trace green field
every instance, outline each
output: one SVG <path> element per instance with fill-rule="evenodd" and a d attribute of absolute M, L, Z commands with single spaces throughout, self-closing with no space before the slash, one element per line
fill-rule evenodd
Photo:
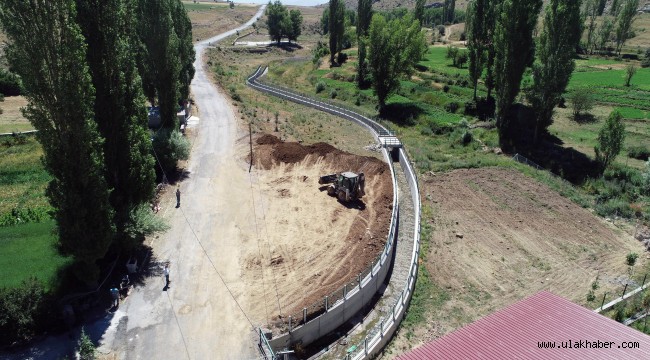
<path fill-rule="evenodd" d="M 52 285 L 58 270 L 69 262 L 68 258 L 60 257 L 55 248 L 56 238 L 52 232 L 55 225 L 53 220 L 48 220 L 40 223 L 31 223 L 5 227 L 0 227 L 0 268 L 2 268 L 2 275 L 0 279 L 0 287 L 13 287 L 18 285 L 24 280 L 34 276 L 45 283 L 48 288 Z"/>

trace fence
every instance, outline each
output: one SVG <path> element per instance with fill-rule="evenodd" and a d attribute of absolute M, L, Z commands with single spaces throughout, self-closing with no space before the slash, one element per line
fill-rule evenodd
<path fill-rule="evenodd" d="M 407 282 L 396 303 L 392 306 L 390 315 L 381 319 L 376 327 L 371 330 L 362 342 L 352 347 L 347 359 L 362 359 L 375 354 L 381 350 L 390 339 L 403 317 L 412 296 L 417 277 L 420 246 L 420 203 L 417 176 L 403 148 L 399 148 L 399 161 L 410 188 L 415 211 L 414 244 L 408 278 Z M 308 106 L 355 122 L 367 128 L 378 139 L 382 136 L 393 135 L 386 127 L 371 119 L 354 111 L 335 104 L 314 100 L 307 96 L 285 89 L 260 83 L 258 79 L 266 73 L 267 68 L 259 67 L 247 80 L 247 84 L 257 90 L 294 102 Z M 369 274 L 361 280 L 361 274 L 357 279 L 358 285 L 348 293 L 345 286 L 341 298 L 335 302 L 331 311 L 327 308 L 329 297 L 325 299 L 325 315 L 330 314 L 340 317 L 335 322 L 341 324 L 357 312 L 351 313 L 349 308 L 347 314 L 345 311 L 337 312 L 337 306 L 344 304 L 355 295 L 361 298 L 360 306 L 364 304 L 372 298 L 373 293 L 364 294 L 363 290 L 365 285 L 371 282 L 374 275 L 387 270 L 390 264 L 388 260 L 394 250 L 394 243 L 397 237 L 396 226 L 399 214 L 395 172 L 391 161 L 387 158 L 393 178 L 394 196 L 393 201 L 394 205 L 389 234 L 385 249 L 376 263 L 371 266 Z M 284 344 L 289 344 L 290 340 L 302 340 L 305 346 L 304 337 L 293 336 L 299 329 L 294 330 L 290 323 L 288 327 L 289 333 L 281 337 L 282 341 L 271 341 L 272 348 Z M 310 321 L 303 308 L 303 330 L 311 324 L 316 324 L 319 328 L 310 330 L 322 335 L 329 333 L 321 329 L 322 323 L 318 321 L 322 316 Z M 383 156 L 388 157 L 385 148 Z M 374 284 L 381 284 L 376 279 Z"/>

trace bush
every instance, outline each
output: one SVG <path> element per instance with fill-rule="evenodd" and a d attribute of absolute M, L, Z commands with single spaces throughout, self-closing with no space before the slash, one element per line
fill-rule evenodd
<path fill-rule="evenodd" d="M 22 84 L 21 80 L 19 76 L 8 71 L 4 69 L 0 68 L 0 92 L 6 96 L 17 96 L 22 94 Z"/>
<path fill-rule="evenodd" d="M 445 110 L 451 113 L 456 113 L 460 106 L 459 103 L 455 102 L 451 102 L 445 105 Z"/>
<path fill-rule="evenodd" d="M 595 210 L 597 214 L 604 217 L 611 216 L 619 216 L 623 217 L 630 218 L 634 215 L 634 213 L 630 206 L 630 204 L 623 200 L 619 199 L 611 199 L 595 206 Z"/>
<path fill-rule="evenodd" d="M 650 67 L 650 48 L 646 49 L 646 50 L 644 58 L 641 63 L 641 67 L 645 68 Z"/>
<path fill-rule="evenodd" d="M 443 91 L 446 93 L 449 92 L 450 88 L 448 85 L 444 85 L 443 87 Z"/>
<path fill-rule="evenodd" d="M 650 157 L 650 150 L 644 146 L 643 145 L 639 145 L 637 146 L 632 146 L 628 148 L 628 157 L 636 159 L 641 160 L 647 161 Z"/>
<path fill-rule="evenodd" d="M 341 52 L 337 54 L 337 63 L 339 64 L 343 64 L 347 61 L 348 57 L 349 56 L 345 53 Z"/>
<path fill-rule="evenodd" d="M 626 264 L 629 266 L 634 266 L 638 258 L 638 254 L 636 253 L 628 253 L 626 257 Z"/>
<path fill-rule="evenodd" d="M 641 187 L 642 191 L 645 195 L 650 195 L 650 160 L 648 160 L 645 166 L 645 170 L 642 175 L 642 183 Z"/>
<path fill-rule="evenodd" d="M 330 98 L 334 99 L 336 98 L 338 94 L 336 89 L 332 89 L 330 92 Z"/>
<path fill-rule="evenodd" d="M 590 111 L 593 108 L 595 101 L 592 94 L 590 90 L 584 89 L 577 89 L 569 95 L 569 100 L 572 106 L 574 118 L 578 118 L 581 113 Z"/>
<path fill-rule="evenodd" d="M 240 102 L 242 101 L 241 97 L 237 92 L 237 90 L 235 86 L 233 85 L 232 84 L 229 88 L 230 95 L 233 100 Z"/>
<path fill-rule="evenodd" d="M 326 86 L 327 85 L 323 82 L 321 81 L 316 84 L 316 93 L 319 93 L 325 90 Z"/>
<path fill-rule="evenodd" d="M 167 231 L 170 227 L 164 220 L 162 217 L 157 216 L 147 204 L 141 204 L 141 205 L 131 210 L 127 224 L 125 226 L 125 233 L 129 238 L 129 244 L 124 244 L 126 249 L 134 249 L 144 241 L 145 237 L 153 234 Z"/>
<path fill-rule="evenodd" d="M 94 360 L 96 357 L 96 350 L 94 345 L 91 339 L 86 333 L 84 328 L 82 327 L 81 335 L 77 345 L 78 346 L 77 350 L 79 354 L 79 360 Z"/>
<path fill-rule="evenodd" d="M 190 143 L 179 131 L 166 128 L 164 128 L 155 133 L 153 140 L 154 157 L 158 159 L 165 172 L 176 171 L 177 162 L 181 160 L 187 160 L 189 157 L 191 147 Z"/>
<path fill-rule="evenodd" d="M 462 145 L 466 146 L 467 145 L 471 143 L 473 139 L 473 136 L 471 132 L 467 130 L 462 135 L 460 140 Z"/>
<path fill-rule="evenodd" d="M 9 212 L 0 215 L 0 227 L 11 226 L 19 224 L 34 222 L 40 222 L 50 217 L 49 213 L 48 208 L 42 207 L 37 208 L 14 208 Z"/>
<path fill-rule="evenodd" d="M 44 286 L 35 278 L 31 278 L 25 281 L 17 288 L 4 288 L 0 289 L 0 344 L 10 344 L 29 340 L 39 329 L 42 323 L 46 318 L 46 300 Z"/>

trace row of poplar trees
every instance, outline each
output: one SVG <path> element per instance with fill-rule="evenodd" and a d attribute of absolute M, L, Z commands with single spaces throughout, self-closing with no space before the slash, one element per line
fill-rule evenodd
<path fill-rule="evenodd" d="M 536 143 L 540 136 L 552 123 L 553 109 L 557 106 L 570 78 L 575 66 L 574 60 L 582 32 L 581 9 L 582 0 L 550 0 L 545 8 L 542 29 L 535 42 L 533 38 L 538 22 L 538 18 L 542 5 L 542 0 L 474 0 L 469 3 L 467 12 L 468 20 L 466 26 L 469 56 L 469 74 L 475 90 L 474 95 L 476 100 L 476 90 L 479 80 L 483 78 L 487 91 L 487 99 L 491 98 L 493 94 L 496 105 L 495 114 L 502 147 L 509 147 L 517 134 L 513 134 L 513 120 L 516 116 L 512 112 L 513 104 L 521 89 L 522 78 L 527 68 L 532 67 L 533 84 L 529 90 L 528 98 L 536 115 L 534 134 Z"/>
<path fill-rule="evenodd" d="M 134 214 L 152 199 L 156 178 L 156 164 L 147 119 L 146 100 L 159 105 L 162 123 L 160 131 L 171 138 L 178 127 L 176 117 L 179 99 L 188 97 L 190 82 L 194 74 L 191 23 L 180 0 L 0 0 L 0 22 L 9 39 L 7 55 L 11 68 L 22 77 L 28 104 L 23 113 L 38 131 L 37 138 L 44 150 L 43 162 L 52 179 L 45 192 L 54 210 L 61 253 L 73 256 L 75 275 L 87 284 L 95 284 L 99 275 L 97 260 L 104 258 L 112 246 L 116 252 L 132 250 L 145 239 L 142 233 L 133 233 Z"/>

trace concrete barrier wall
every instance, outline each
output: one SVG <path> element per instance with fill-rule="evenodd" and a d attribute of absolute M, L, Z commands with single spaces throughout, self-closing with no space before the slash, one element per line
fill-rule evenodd
<path fill-rule="evenodd" d="M 373 266 L 369 274 L 362 280 L 358 286 L 350 290 L 347 294 L 324 313 L 308 322 L 294 329 L 290 328 L 289 332 L 269 341 L 270 346 L 275 350 L 285 349 L 296 343 L 301 343 L 306 346 L 333 331 L 353 317 L 372 300 L 379 289 L 385 281 L 392 262 L 398 231 L 397 227 L 399 212 L 399 207 L 397 183 L 394 166 L 386 149 L 382 149 L 383 155 L 390 167 L 393 184 L 393 211 L 386 245 L 379 259 Z M 247 84 L 257 90 L 266 93 L 317 109 L 352 121 L 368 129 L 378 141 L 381 134 L 388 134 L 388 130 L 374 121 L 351 111 L 334 105 L 325 103 L 285 90 L 259 83 L 257 79 L 265 73 L 267 69 L 259 67 L 252 76 L 247 79 Z"/>

